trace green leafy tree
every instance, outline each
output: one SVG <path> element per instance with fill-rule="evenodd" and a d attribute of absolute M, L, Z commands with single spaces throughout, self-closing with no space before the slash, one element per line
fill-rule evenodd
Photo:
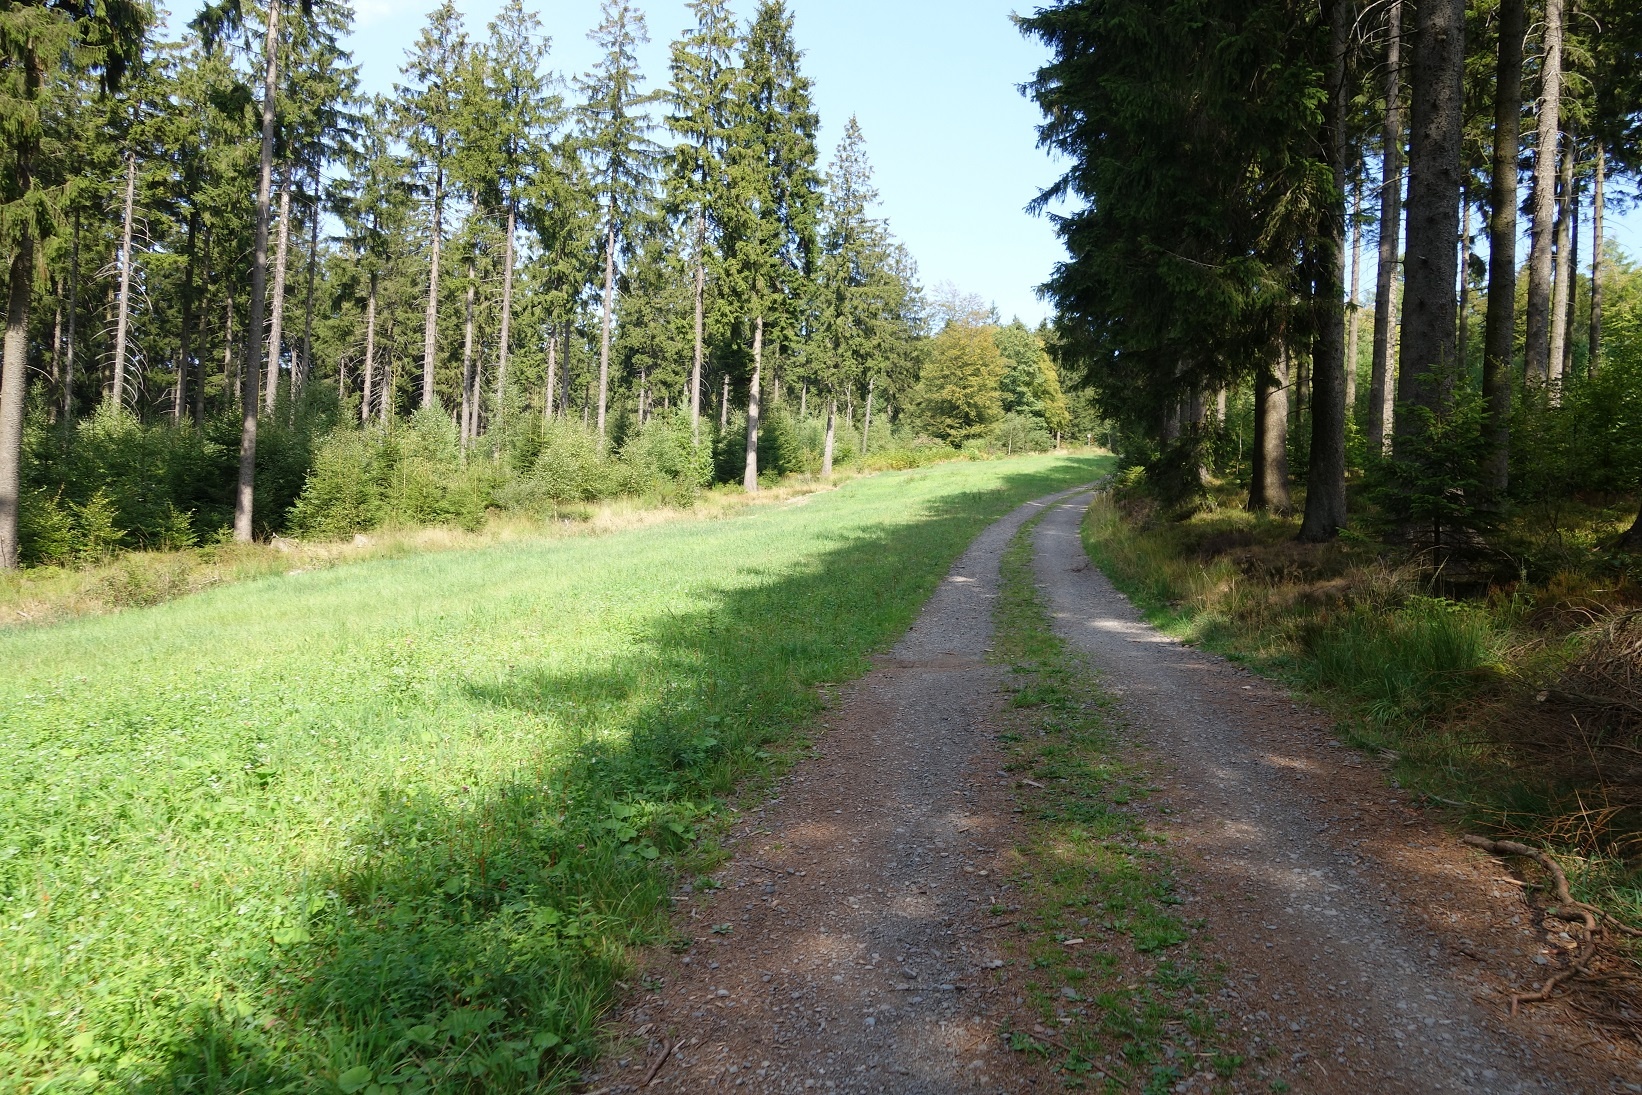
<path fill-rule="evenodd" d="M 1037 419 L 1050 434 L 1064 434 L 1071 426 L 1067 404 L 1056 370 L 1040 336 L 1017 319 L 1009 325 L 998 329 L 995 337 L 999 350 L 1006 362 L 1006 370 L 1000 381 L 1000 399 L 1005 414 L 1016 414 Z"/>
<path fill-rule="evenodd" d="M 1000 351 L 994 326 L 950 323 L 932 339 L 916 396 L 916 412 L 929 434 L 956 447 L 981 436 L 1004 415 L 1001 385 L 1009 363 Z"/>

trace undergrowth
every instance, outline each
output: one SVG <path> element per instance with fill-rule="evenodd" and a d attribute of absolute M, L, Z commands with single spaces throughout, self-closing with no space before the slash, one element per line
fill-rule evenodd
<path fill-rule="evenodd" d="M 1145 506 L 1104 495 L 1091 508 L 1083 528 L 1087 553 L 1159 628 L 1281 680 L 1336 716 L 1345 739 L 1392 762 L 1392 778 L 1450 813 L 1457 828 L 1508 835 L 1548 847 L 1563 857 L 1578 895 L 1636 923 L 1642 922 L 1642 709 L 1642 645 L 1631 639 L 1639 593 L 1624 572 L 1586 562 L 1584 571 L 1557 569 L 1533 578 L 1540 565 L 1522 562 L 1517 579 L 1455 594 L 1437 574 L 1355 535 L 1329 545 L 1297 545 L 1295 521 L 1213 506 L 1184 519 L 1166 519 Z M 1521 520 L 1505 540 L 1531 541 Z"/>
<path fill-rule="evenodd" d="M 1012 667 L 1013 729 L 1003 735 L 1024 805 L 1028 837 L 1019 851 L 1025 866 L 1016 880 L 1024 896 L 1016 943 L 1030 964 L 1029 998 L 1040 1019 L 1034 1029 L 1004 1032 L 1013 1050 L 1048 1057 L 1067 1087 L 1110 1092 L 1167 1092 L 1188 1076 L 1211 1074 L 1215 1090 L 1230 1090 L 1230 1081 L 1260 1050 L 1238 1044 L 1228 1016 L 1211 1003 L 1222 974 L 1200 951 L 1205 925 L 1183 913 L 1168 850 L 1137 809 L 1152 793 L 1144 773 L 1121 758 L 1110 723 L 1112 703 L 1089 668 L 1072 654 L 1054 630 L 1032 580 L 1030 524 L 1004 554 L 996 657 Z M 1281 1082 L 1263 1058 L 1252 1066 L 1261 1078 Z"/>

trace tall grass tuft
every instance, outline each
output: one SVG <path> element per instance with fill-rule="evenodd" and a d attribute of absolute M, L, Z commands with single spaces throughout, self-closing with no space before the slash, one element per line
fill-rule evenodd
<path fill-rule="evenodd" d="M 1501 632 L 1486 611 L 1436 598 L 1415 597 L 1399 609 L 1379 612 L 1359 608 L 1337 618 L 1317 622 L 1307 627 L 1305 675 L 1312 686 L 1343 691 L 1365 702 L 1372 719 L 1381 723 L 1422 716 L 1446 709 L 1500 671 L 1504 644 Z"/>

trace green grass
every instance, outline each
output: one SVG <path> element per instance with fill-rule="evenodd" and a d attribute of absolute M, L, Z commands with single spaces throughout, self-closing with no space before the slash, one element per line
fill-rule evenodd
<path fill-rule="evenodd" d="M 1201 952 L 1204 926 L 1183 915 L 1176 889 L 1175 866 L 1164 841 L 1139 808 L 1152 794 L 1146 772 L 1127 757 L 1112 727 L 1112 700 L 1088 666 L 1056 634 L 1032 579 L 1030 526 L 1010 546 L 1003 561 L 1003 589 L 997 609 L 997 657 L 1012 668 L 1016 728 L 1000 737 L 1010 757 L 1008 767 L 1021 783 L 1027 838 L 1017 849 L 1023 905 L 1018 917 L 1018 945 L 1029 963 L 1028 998 L 1050 1036 L 1026 1030 L 1004 1031 L 1012 1049 L 1047 1055 L 1066 1087 L 1111 1092 L 1165 1092 L 1199 1071 L 1214 1075 L 1214 1088 L 1227 1090 L 1252 1050 L 1241 1045 L 1232 1021 L 1211 1003 L 1221 975 Z"/>
<path fill-rule="evenodd" d="M 736 781 L 768 769 L 817 708 L 817 683 L 851 678 L 901 633 L 957 555 L 986 523 L 1024 500 L 1095 478 L 1106 464 L 1094 458 L 1039 457 L 888 474 L 730 520 L 669 525 L 604 537 L 402 557 L 224 587 L 149 609 L 0 635 L 0 1090 L 14 1091 L 510 1091 L 559 1089 L 594 1052 L 600 1017 L 617 993 L 628 946 L 664 938 L 668 873 L 711 860 L 711 827 Z"/>

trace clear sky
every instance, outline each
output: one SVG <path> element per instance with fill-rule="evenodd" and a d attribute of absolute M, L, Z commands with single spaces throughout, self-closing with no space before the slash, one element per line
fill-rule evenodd
<path fill-rule="evenodd" d="M 1007 4 L 988 0 L 789 0 L 821 117 L 823 158 L 827 159 L 850 114 L 860 118 L 890 226 L 917 257 L 926 286 L 948 280 L 995 303 L 1002 314 L 1034 322 L 1047 312 L 1033 291 L 1063 253 L 1048 221 L 1025 214 L 1024 207 L 1057 173 L 1051 160 L 1035 146 L 1036 109 L 1015 87 L 1030 78 L 1046 54 L 1015 31 Z M 388 91 L 434 0 L 356 0 L 356 32 L 350 44 L 367 91 Z M 552 67 L 563 73 L 583 72 L 596 57 L 586 35 L 599 19 L 599 0 L 527 0 L 553 41 Z M 683 0 L 641 0 L 653 39 L 640 58 L 652 86 L 667 80 L 667 46 L 691 21 Z M 502 0 L 458 0 L 473 36 L 482 37 Z M 741 0 L 733 7 L 743 19 L 751 14 L 756 0 Z"/>

